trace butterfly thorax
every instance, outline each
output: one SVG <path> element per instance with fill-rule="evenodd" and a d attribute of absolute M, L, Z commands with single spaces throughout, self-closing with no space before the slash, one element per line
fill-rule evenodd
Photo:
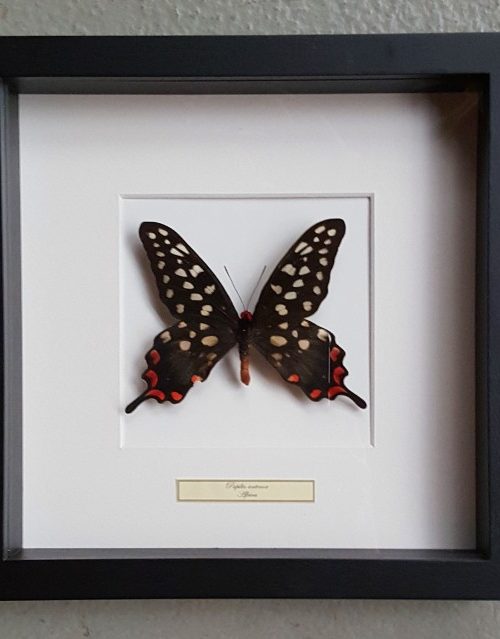
<path fill-rule="evenodd" d="M 250 381 L 249 364 L 249 343 L 253 320 L 253 316 L 251 312 L 245 309 L 240 315 L 238 323 L 238 329 L 237 336 L 240 358 L 240 377 L 243 384 L 248 385 Z"/>

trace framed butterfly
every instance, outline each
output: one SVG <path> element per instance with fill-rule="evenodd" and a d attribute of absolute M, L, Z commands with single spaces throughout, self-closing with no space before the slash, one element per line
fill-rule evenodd
<path fill-rule="evenodd" d="M 156 336 L 152 347 L 145 356 L 147 367 L 142 376 L 148 388 L 126 407 L 126 412 L 131 413 L 144 401 L 149 399 L 177 404 L 183 400 L 194 384 L 205 381 L 213 368 L 233 346 L 238 346 L 240 358 L 240 375 L 242 383 L 248 385 L 250 381 L 249 364 L 250 346 L 258 350 L 287 383 L 300 387 L 310 400 L 335 399 L 341 395 L 348 398 L 361 408 L 367 407 L 365 401 L 346 387 L 344 380 L 348 373 L 343 363 L 345 352 L 336 342 L 334 335 L 328 330 L 315 324 L 308 319 L 318 308 L 327 295 L 330 276 L 337 252 L 345 232 L 345 222 L 340 219 L 327 219 L 313 225 L 298 239 L 280 261 L 263 287 L 253 313 L 246 309 L 239 315 L 222 284 L 209 267 L 175 230 L 158 222 L 145 222 L 140 225 L 139 234 L 152 268 L 160 298 L 177 322 Z"/>

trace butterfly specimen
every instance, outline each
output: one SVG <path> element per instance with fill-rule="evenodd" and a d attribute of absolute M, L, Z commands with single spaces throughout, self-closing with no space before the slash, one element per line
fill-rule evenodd
<path fill-rule="evenodd" d="M 249 346 L 261 353 L 286 382 L 300 387 L 310 400 L 317 401 L 323 398 L 332 400 L 340 396 L 348 397 L 360 408 L 366 408 L 366 402 L 346 387 L 344 381 L 348 372 L 343 363 L 345 352 L 336 342 L 332 333 L 306 319 L 316 311 L 327 294 L 330 275 L 339 246 L 345 233 L 345 222 L 340 219 L 328 219 L 312 225 L 294 244 L 277 265 L 261 292 L 253 313 L 246 309 L 239 315 L 223 286 L 209 267 L 173 228 L 154 222 L 141 223 L 139 234 L 153 271 L 161 300 L 178 322 L 156 336 L 153 346 L 146 355 L 147 370 L 141 375 L 148 388 L 125 408 L 128 414 L 145 400 L 154 399 L 159 402 L 180 403 L 195 383 L 205 381 L 216 363 L 236 344 L 239 348 L 241 382 L 249 384 Z"/>

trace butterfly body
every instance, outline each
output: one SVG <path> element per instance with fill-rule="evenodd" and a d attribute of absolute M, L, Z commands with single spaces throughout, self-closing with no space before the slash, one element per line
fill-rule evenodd
<path fill-rule="evenodd" d="M 250 381 L 249 362 L 249 349 L 251 338 L 253 320 L 253 316 L 251 312 L 245 309 L 240 315 L 238 326 L 237 338 L 240 358 L 240 378 L 243 384 L 249 385 Z"/>
<path fill-rule="evenodd" d="M 180 403 L 195 383 L 205 381 L 216 363 L 234 346 L 238 346 L 240 361 L 240 380 L 247 386 L 250 381 L 250 348 L 260 352 L 285 381 L 301 388 L 310 400 L 335 399 L 339 396 L 349 397 L 360 408 L 365 408 L 367 403 L 345 386 L 344 379 L 348 373 L 343 364 L 345 352 L 337 343 L 333 334 L 308 319 L 317 309 L 327 294 L 330 275 L 337 251 L 345 232 L 344 220 L 330 219 L 316 224 L 303 233 L 277 265 L 261 292 L 253 313 L 246 309 L 239 316 L 230 298 L 216 276 L 188 244 L 171 228 L 155 222 L 142 222 L 139 234 L 150 262 L 161 300 L 178 321 L 157 335 L 151 348 L 146 355 L 147 369 L 142 376 L 148 388 L 125 408 L 128 414 L 146 399 L 154 399 L 159 402 Z"/>

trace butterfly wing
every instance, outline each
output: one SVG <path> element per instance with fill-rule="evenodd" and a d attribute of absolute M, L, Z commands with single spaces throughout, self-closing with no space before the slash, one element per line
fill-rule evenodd
<path fill-rule="evenodd" d="M 340 395 L 348 396 L 359 406 L 364 408 L 366 403 L 346 387 L 343 381 L 348 372 L 342 364 L 345 352 L 337 345 L 333 334 L 306 319 L 316 311 L 328 293 L 329 280 L 339 246 L 345 233 L 345 222 L 340 219 L 328 219 L 315 224 L 302 234 L 280 261 L 261 292 L 254 314 L 254 327 L 252 333 L 252 344 L 259 350 L 286 381 L 298 385 L 311 400 L 316 401 L 322 398 L 334 399 Z"/>
<path fill-rule="evenodd" d="M 345 386 L 344 379 L 349 374 L 343 363 L 345 352 L 336 342 L 335 338 L 331 332 L 307 320 L 303 320 L 299 323 L 282 322 L 274 328 L 255 328 L 252 335 L 252 342 L 284 380 L 301 388 L 308 398 L 315 402 L 325 398 L 332 400 L 341 395 L 348 397 L 361 408 L 366 408 L 366 402 Z"/>
<path fill-rule="evenodd" d="M 238 321 L 238 315 L 230 299 L 221 283 L 209 267 L 178 233 L 168 226 L 154 222 L 145 222 L 140 225 L 139 235 L 149 260 L 155 278 L 160 299 L 175 318 L 187 320 L 192 318 L 219 319 L 236 328 Z"/>
<path fill-rule="evenodd" d="M 210 325 L 204 322 L 181 321 L 156 335 L 153 346 L 146 355 L 147 368 L 142 375 L 142 379 L 147 383 L 147 389 L 126 407 L 126 412 L 130 413 L 141 403 L 148 399 L 154 399 L 161 403 L 165 401 L 176 403 L 182 401 L 194 383 L 206 381 L 213 367 L 237 341 L 231 327 L 216 321 Z"/>
<path fill-rule="evenodd" d="M 214 366 L 237 341 L 238 316 L 230 299 L 217 277 L 193 249 L 171 228 L 155 222 L 145 222 L 140 226 L 139 234 L 152 268 L 160 298 L 173 316 L 179 319 L 177 323 L 156 336 L 153 346 L 146 355 L 147 368 L 141 377 L 147 384 L 147 389 L 126 407 L 126 412 L 130 413 L 141 403 L 147 399 L 154 399 L 161 403 L 165 401 L 176 403 L 182 401 L 195 382 L 205 380 Z"/>
<path fill-rule="evenodd" d="M 340 219 L 328 219 L 313 225 L 298 239 L 280 261 L 263 288 L 254 312 L 254 323 L 259 326 L 269 325 L 273 326 L 289 319 L 295 324 L 314 313 L 328 293 L 328 286 L 331 272 L 339 246 L 345 233 L 345 222 Z"/>

